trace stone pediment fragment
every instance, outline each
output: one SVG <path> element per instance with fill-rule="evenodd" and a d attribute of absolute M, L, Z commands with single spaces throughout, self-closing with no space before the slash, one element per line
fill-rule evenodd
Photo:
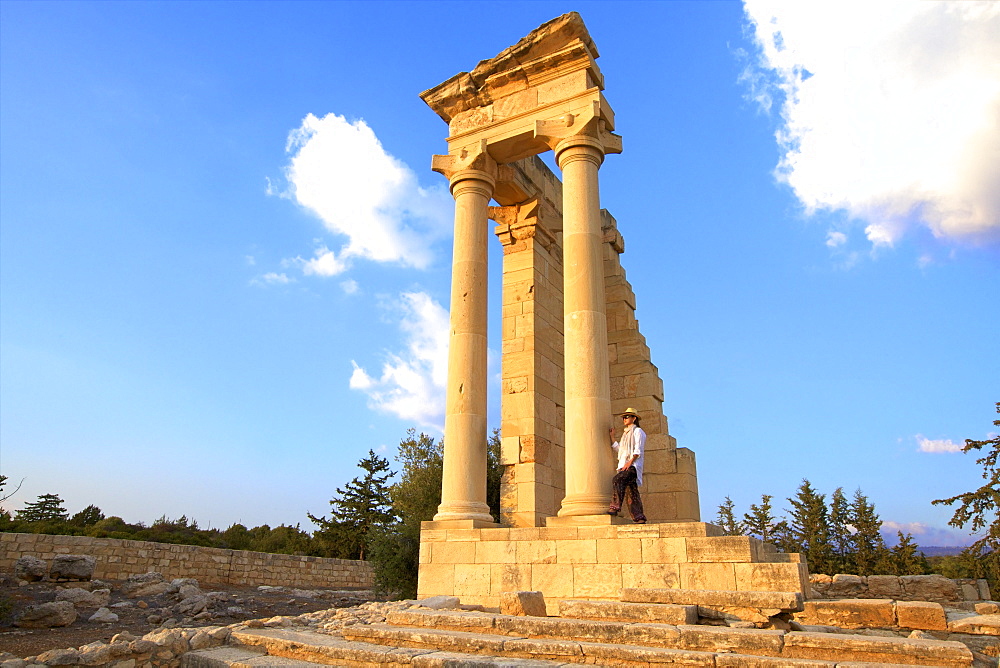
<path fill-rule="evenodd" d="M 600 55 L 578 12 L 570 12 L 541 25 L 516 43 L 491 59 L 482 60 L 471 72 L 460 72 L 442 83 L 422 93 L 421 98 L 444 120 L 450 123 L 455 116 L 468 110 L 486 106 L 499 99 L 537 84 L 571 64 L 584 60 L 599 88 L 603 88 L 602 79 L 594 60 Z"/>

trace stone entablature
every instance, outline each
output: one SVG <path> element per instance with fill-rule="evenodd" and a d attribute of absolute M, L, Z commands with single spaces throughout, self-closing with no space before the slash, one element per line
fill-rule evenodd
<path fill-rule="evenodd" d="M 95 578 L 116 580 L 153 571 L 159 572 L 168 578 L 195 578 L 204 583 L 283 586 L 310 588 L 371 589 L 374 576 L 371 565 L 363 561 L 264 553 L 246 551 L 130 540 L 42 534 L 0 533 L 0 572 L 11 572 L 15 561 L 26 554 L 46 560 L 61 554 L 81 554 L 96 558 Z"/>

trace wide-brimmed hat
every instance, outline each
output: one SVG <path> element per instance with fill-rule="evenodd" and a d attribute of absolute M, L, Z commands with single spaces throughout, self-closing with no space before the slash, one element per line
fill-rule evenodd
<path fill-rule="evenodd" d="M 618 415 L 623 416 L 632 416 L 638 418 L 639 416 L 635 410 L 633 408 L 629 407 L 623 412 Z"/>

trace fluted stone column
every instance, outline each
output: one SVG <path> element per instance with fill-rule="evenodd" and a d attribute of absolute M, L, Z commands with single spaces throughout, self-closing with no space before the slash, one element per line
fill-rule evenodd
<path fill-rule="evenodd" d="M 598 171 L 606 152 L 598 138 L 578 134 L 559 141 L 555 146 L 556 160 L 563 174 L 563 243 L 565 355 L 565 491 L 559 516 L 599 515 L 607 513 L 611 496 L 611 479 L 614 469 L 608 443 L 611 405 L 608 357 Z"/>
<path fill-rule="evenodd" d="M 455 205 L 454 245 L 450 313 L 450 330 L 445 424 L 442 499 L 434 520 L 473 520 L 493 522 L 486 499 L 487 387 L 487 249 L 489 229 L 487 208 L 495 186 L 496 164 L 484 153 L 464 154 L 459 156 L 435 156 L 433 168 L 449 178 Z"/>

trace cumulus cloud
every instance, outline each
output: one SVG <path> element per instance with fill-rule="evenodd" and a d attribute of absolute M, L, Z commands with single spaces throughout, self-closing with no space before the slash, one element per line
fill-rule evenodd
<path fill-rule="evenodd" d="M 947 439 L 940 439 L 936 440 L 928 439 L 919 434 L 915 437 L 918 444 L 918 451 L 928 453 L 953 453 L 962 451 L 964 444 L 959 444 Z"/>
<path fill-rule="evenodd" d="M 365 393 L 369 399 L 369 407 L 427 427 L 443 430 L 443 420 L 447 371 L 449 315 L 447 310 L 423 292 L 401 293 L 399 302 L 392 306 L 401 313 L 400 328 L 406 341 L 406 350 L 398 353 L 387 353 L 379 377 L 373 376 L 352 360 L 353 371 L 349 383 L 351 388 Z"/>
<path fill-rule="evenodd" d="M 776 137 L 782 155 L 775 175 L 790 186 L 809 214 L 820 210 L 842 211 L 863 224 L 866 237 L 874 248 L 893 246 L 905 235 L 923 227 L 945 242 L 1000 243 L 1000 25 L 1000 3 L 885 1 L 814 3 L 785 0 L 743 0 L 759 54 L 741 78 L 748 86 L 748 95 L 766 110 L 780 102 L 780 124 Z M 828 237 L 827 245 L 836 248 L 838 238 Z"/>
<path fill-rule="evenodd" d="M 427 267 L 432 258 L 431 242 L 450 233 L 452 199 L 443 185 L 422 189 L 412 169 L 385 150 L 373 131 L 363 120 L 351 121 L 332 113 L 320 118 L 310 113 L 289 136 L 286 151 L 291 157 L 285 171 L 288 189 L 280 192 L 268 181 L 268 192 L 292 199 L 318 217 L 332 235 L 347 238 L 339 249 L 332 250 L 323 245 L 311 259 L 295 258 L 305 275 L 332 276 L 345 272 L 356 258 L 420 268 Z"/>

